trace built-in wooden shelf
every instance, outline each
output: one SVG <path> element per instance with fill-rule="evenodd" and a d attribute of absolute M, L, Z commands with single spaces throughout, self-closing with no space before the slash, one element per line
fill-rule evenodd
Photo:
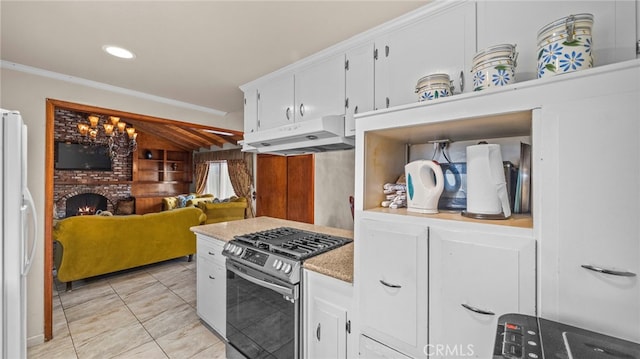
<path fill-rule="evenodd" d="M 173 144 L 146 134 L 141 134 L 137 149 L 133 155 L 133 175 L 132 194 L 136 199 L 136 213 L 144 213 L 162 211 L 162 198 L 189 192 L 192 180 L 192 155 L 191 151 L 178 148 Z"/>
<path fill-rule="evenodd" d="M 533 219 L 531 214 L 514 214 L 508 219 L 493 220 L 477 219 L 462 216 L 461 212 L 441 212 L 434 214 L 423 214 L 414 212 L 410 212 L 405 208 L 392 209 L 388 208 L 379 207 L 377 208 L 368 209 L 365 211 L 369 211 L 382 213 L 404 215 L 447 220 L 452 220 L 488 224 L 525 228 L 533 228 Z"/>

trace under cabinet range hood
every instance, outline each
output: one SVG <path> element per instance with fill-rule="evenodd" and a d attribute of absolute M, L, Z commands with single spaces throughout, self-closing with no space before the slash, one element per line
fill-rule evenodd
<path fill-rule="evenodd" d="M 306 120 L 283 126 L 244 134 L 244 138 L 242 151 L 249 152 L 278 154 L 283 155 L 290 155 L 352 149 L 355 144 L 354 138 L 346 138 L 344 135 L 345 120 L 343 115 L 337 115 L 335 116 L 327 116 L 312 120 Z"/>

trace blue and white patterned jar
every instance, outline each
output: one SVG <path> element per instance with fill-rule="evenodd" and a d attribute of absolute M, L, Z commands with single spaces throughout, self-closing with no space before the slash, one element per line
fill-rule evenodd
<path fill-rule="evenodd" d="M 447 97 L 452 95 L 453 89 L 450 79 L 448 74 L 439 73 L 433 74 L 420 78 L 416 86 L 415 92 L 418 93 L 418 101 L 424 101 L 431 100 L 443 97 Z"/>
<path fill-rule="evenodd" d="M 537 70 L 537 77 L 541 78 L 554 76 L 560 74 L 568 73 L 593 67 L 594 63 L 592 51 L 592 37 L 593 15 L 586 13 L 572 15 L 559 19 L 544 26 L 538 33 Z"/>
<path fill-rule="evenodd" d="M 478 91 L 492 87 L 504 86 L 515 82 L 515 68 L 517 64 L 517 58 L 516 45 L 508 44 L 500 44 L 484 49 L 478 52 L 473 59 L 473 67 L 471 71 L 473 82 L 473 90 Z"/>
<path fill-rule="evenodd" d="M 484 63 L 478 66 L 473 68 L 472 72 L 473 76 L 473 87 L 474 91 L 478 91 L 493 87 L 498 87 L 508 85 L 516 82 L 515 77 L 515 66 L 511 60 L 507 59 L 496 59 L 496 60 Z"/>

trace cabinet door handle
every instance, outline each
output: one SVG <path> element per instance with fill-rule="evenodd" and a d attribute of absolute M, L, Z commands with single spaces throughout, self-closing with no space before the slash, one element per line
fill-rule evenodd
<path fill-rule="evenodd" d="M 480 309 L 463 303 L 463 304 L 460 305 L 466 309 L 479 314 L 487 315 L 491 315 L 492 316 L 496 314 L 492 311 Z"/>
<path fill-rule="evenodd" d="M 606 274 L 617 276 L 632 277 L 636 276 L 636 274 L 632 272 L 626 271 L 620 271 L 609 269 L 599 267 L 591 265 L 581 265 L 581 267 L 582 267 L 589 270 L 601 273 Z"/>
<path fill-rule="evenodd" d="M 464 75 L 464 71 L 462 70 L 461 69 L 459 78 L 460 86 L 460 93 L 463 93 L 464 91 L 465 82 Z"/>
<path fill-rule="evenodd" d="M 215 277 L 214 277 L 210 275 L 208 277 L 213 280 L 215 280 Z"/>
<path fill-rule="evenodd" d="M 300 115 L 303 116 L 304 116 L 304 104 L 301 103 L 299 108 L 300 112 Z"/>
<path fill-rule="evenodd" d="M 291 108 L 289 107 L 288 106 L 285 113 L 287 120 L 290 120 L 290 116 Z"/>
<path fill-rule="evenodd" d="M 358 106 L 355 106 L 354 110 L 354 114 L 358 114 Z"/>
<path fill-rule="evenodd" d="M 390 100 L 389 97 L 386 97 L 386 108 L 389 108 L 390 104 Z"/>
<path fill-rule="evenodd" d="M 383 280 L 380 280 L 380 283 L 390 288 L 401 288 L 401 285 L 393 284 L 391 284 Z"/>
<path fill-rule="evenodd" d="M 316 331 L 316 337 L 319 342 L 321 339 L 321 325 L 322 324 L 318 323 Z"/>
<path fill-rule="evenodd" d="M 215 256 L 215 253 L 214 252 L 210 252 L 209 250 L 208 254 L 214 256 Z"/>

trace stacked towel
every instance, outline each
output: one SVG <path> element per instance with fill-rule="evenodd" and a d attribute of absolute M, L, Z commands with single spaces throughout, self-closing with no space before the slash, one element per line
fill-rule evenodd
<path fill-rule="evenodd" d="M 386 197 L 386 199 L 381 203 L 382 207 L 386 207 L 395 209 L 396 208 L 406 207 L 407 204 L 406 199 L 406 185 L 403 183 L 387 183 L 383 185 L 383 192 Z"/>

